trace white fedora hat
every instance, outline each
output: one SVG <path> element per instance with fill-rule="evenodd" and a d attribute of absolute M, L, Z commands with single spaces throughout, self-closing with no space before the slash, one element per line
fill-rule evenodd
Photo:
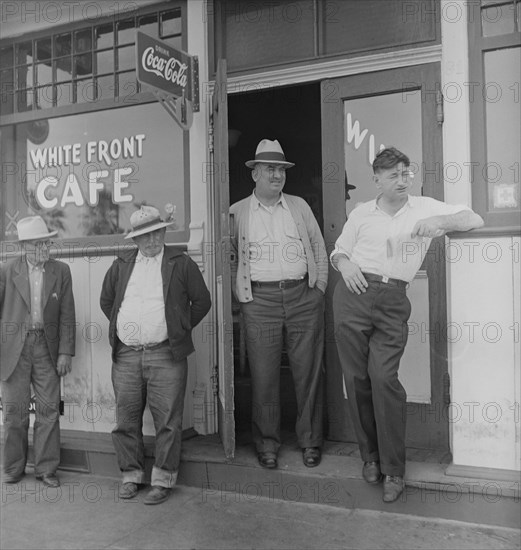
<path fill-rule="evenodd" d="M 294 166 L 294 163 L 286 161 L 284 153 L 280 144 L 277 140 L 272 141 L 268 139 L 263 139 L 258 144 L 255 155 L 255 159 L 248 161 L 245 163 L 248 168 L 253 168 L 256 163 L 263 163 L 279 165 L 289 168 Z"/>
<path fill-rule="evenodd" d="M 130 218 L 130 223 L 133 230 L 124 237 L 127 239 L 142 235 L 171 225 L 175 222 L 166 222 L 161 219 L 159 210 L 156 208 L 151 206 L 143 205 L 141 208 L 133 213 Z"/>
<path fill-rule="evenodd" d="M 45 222 L 41 216 L 31 216 L 20 219 L 17 223 L 18 241 L 41 240 L 55 236 L 58 232 L 57 230 L 49 232 L 49 231 Z"/>

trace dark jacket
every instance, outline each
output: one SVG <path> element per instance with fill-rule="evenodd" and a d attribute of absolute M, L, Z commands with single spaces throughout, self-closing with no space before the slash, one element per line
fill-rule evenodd
<path fill-rule="evenodd" d="M 165 246 L 161 269 L 163 284 L 163 293 L 165 304 L 165 313 L 169 342 L 175 360 L 180 361 L 194 351 L 191 334 L 191 330 L 200 322 L 210 309 L 211 303 L 210 295 L 203 278 L 197 265 L 187 254 Z M 104 278 L 100 299 L 100 305 L 105 315 L 109 320 L 109 339 L 112 349 L 112 357 L 115 362 L 118 341 L 117 332 L 117 316 L 121 306 L 130 277 L 134 267 L 138 251 L 132 250 L 124 253 L 114 261 Z"/>
<path fill-rule="evenodd" d="M 30 286 L 27 263 L 24 258 L 18 258 L 0 267 L 0 379 L 7 380 L 17 365 L 29 327 L 31 303 Z M 75 308 L 70 270 L 68 264 L 51 259 L 44 264 L 43 321 L 47 343 L 51 358 L 55 367 L 59 353 L 74 356 L 76 331 Z"/>

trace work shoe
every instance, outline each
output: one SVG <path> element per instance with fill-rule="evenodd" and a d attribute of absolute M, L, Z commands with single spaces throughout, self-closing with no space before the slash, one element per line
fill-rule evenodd
<path fill-rule="evenodd" d="M 133 482 L 124 482 L 121 486 L 119 490 L 119 497 L 122 499 L 131 499 L 137 496 L 138 490 L 138 485 Z"/>
<path fill-rule="evenodd" d="M 405 484 L 403 477 L 399 476 L 392 476 L 386 475 L 384 479 L 383 492 L 383 502 L 392 502 L 396 501 L 403 491 Z"/>
<path fill-rule="evenodd" d="M 262 467 L 272 469 L 277 468 L 277 456 L 275 452 L 266 451 L 264 452 L 258 452 L 258 462 Z"/>
<path fill-rule="evenodd" d="M 45 474 L 37 475 L 35 476 L 37 480 L 41 481 L 45 486 L 52 488 L 56 488 L 60 486 L 60 483 L 55 473 L 51 473 L 49 474 Z"/>
<path fill-rule="evenodd" d="M 19 474 L 10 474 L 6 473 L 2 474 L 1 479 L 2 483 L 10 484 L 14 484 L 19 482 L 24 477 L 25 473 L 26 472 L 23 472 Z"/>
<path fill-rule="evenodd" d="M 319 447 L 308 447 L 302 449 L 303 455 L 303 462 L 306 467 L 315 467 L 319 465 L 321 461 L 321 451 Z"/>
<path fill-rule="evenodd" d="M 367 462 L 364 462 L 362 473 L 364 479 L 367 483 L 371 484 L 375 484 L 380 482 L 382 476 L 380 468 L 380 463 L 377 461 L 371 461 Z"/>
<path fill-rule="evenodd" d="M 146 496 L 143 502 L 147 505 L 153 505 L 162 503 L 168 499 L 172 488 L 168 488 L 160 486 L 152 486 L 151 490 Z"/>

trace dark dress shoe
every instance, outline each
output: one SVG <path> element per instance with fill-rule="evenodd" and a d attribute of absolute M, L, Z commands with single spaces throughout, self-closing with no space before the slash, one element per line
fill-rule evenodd
<path fill-rule="evenodd" d="M 160 486 L 152 486 L 151 490 L 146 496 L 143 502 L 147 505 L 153 505 L 162 503 L 168 499 L 171 492 L 171 488 L 168 488 Z"/>
<path fill-rule="evenodd" d="M 369 462 L 364 462 L 362 473 L 364 479 L 367 483 L 374 484 L 379 483 L 382 477 L 380 467 L 380 463 L 376 461 L 371 461 Z"/>
<path fill-rule="evenodd" d="M 41 481 L 44 485 L 48 487 L 55 488 L 59 487 L 60 485 L 59 479 L 57 478 L 56 474 L 52 473 L 51 474 L 47 474 L 37 475 L 35 476 L 37 480 Z"/>
<path fill-rule="evenodd" d="M 384 479 L 383 492 L 383 501 L 388 503 L 396 501 L 399 497 L 403 491 L 405 484 L 403 477 L 399 476 L 392 476 L 386 475 Z"/>
<path fill-rule="evenodd" d="M 266 452 L 258 452 L 258 462 L 262 467 L 272 469 L 277 468 L 277 456 L 275 452 L 264 451 Z"/>
<path fill-rule="evenodd" d="M 125 499 L 132 499 L 137 495 L 138 491 L 138 485 L 133 482 L 124 482 L 121 486 L 118 493 L 120 498 Z"/>
<path fill-rule="evenodd" d="M 25 473 L 25 472 L 20 473 L 22 474 L 7 474 L 7 473 L 2 475 L 1 478 L 2 483 L 10 484 L 14 484 L 19 482 L 24 477 Z"/>
<path fill-rule="evenodd" d="M 302 453 L 303 451 L 303 462 L 306 467 L 315 467 L 319 465 L 321 461 L 321 451 L 319 447 L 309 447 L 307 448 L 303 448 Z"/>

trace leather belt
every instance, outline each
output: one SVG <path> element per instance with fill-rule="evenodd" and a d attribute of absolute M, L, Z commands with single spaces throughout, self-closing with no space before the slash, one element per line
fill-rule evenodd
<path fill-rule="evenodd" d="M 304 278 L 298 279 L 289 279 L 277 281 L 251 281 L 251 285 L 257 287 L 276 288 L 281 289 L 285 289 L 295 287 L 303 283 L 307 280 L 307 274 Z"/>
<path fill-rule="evenodd" d="M 371 273 L 363 272 L 364 278 L 369 282 L 378 282 L 391 285 L 396 286 L 403 288 L 408 288 L 406 287 L 410 284 L 407 282 L 399 279 L 395 279 L 382 276 Z"/>
<path fill-rule="evenodd" d="M 127 344 L 123 344 L 125 345 L 131 349 L 135 351 L 139 351 L 152 350 L 162 347 L 168 344 L 169 340 L 167 339 L 159 343 L 153 343 L 145 344 L 137 346 L 128 346 Z"/>

